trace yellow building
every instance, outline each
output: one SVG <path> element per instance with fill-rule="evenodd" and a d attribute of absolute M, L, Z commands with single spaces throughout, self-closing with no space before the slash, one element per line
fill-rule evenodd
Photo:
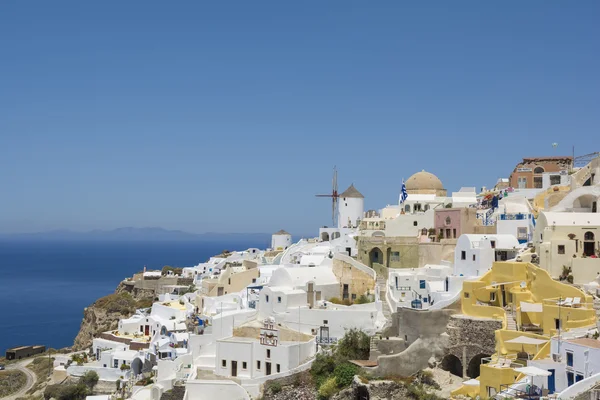
<path fill-rule="evenodd" d="M 577 288 L 553 280 L 546 271 L 530 263 L 518 262 L 494 262 L 492 269 L 478 279 L 464 282 L 462 294 L 462 313 L 468 317 L 497 319 L 502 321 L 502 329 L 495 331 L 496 352 L 493 356 L 482 361 L 480 368 L 479 385 L 465 385 L 452 393 L 454 395 L 478 395 L 485 399 L 503 390 L 505 385 L 510 385 L 520 378 L 514 369 L 526 365 L 526 360 L 547 357 L 550 351 L 549 338 L 556 335 L 559 329 L 566 331 L 576 328 L 596 326 L 596 315 L 593 306 L 593 298 Z"/>

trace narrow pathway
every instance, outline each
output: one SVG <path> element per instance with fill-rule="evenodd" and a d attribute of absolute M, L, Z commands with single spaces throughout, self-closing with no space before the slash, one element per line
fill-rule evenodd
<path fill-rule="evenodd" d="M 9 396 L 1 398 L 3 400 L 16 400 L 17 398 L 26 396 L 26 392 L 33 387 L 37 380 L 35 373 L 28 368 L 26 366 L 32 362 L 33 358 L 13 364 L 7 365 L 6 368 L 8 370 L 18 370 L 22 372 L 26 375 L 27 379 L 26 383 L 22 389 L 15 393 Z"/>

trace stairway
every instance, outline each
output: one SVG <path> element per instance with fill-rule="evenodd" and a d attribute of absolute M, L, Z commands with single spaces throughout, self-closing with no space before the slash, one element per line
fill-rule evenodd
<path fill-rule="evenodd" d="M 386 297 L 387 293 L 387 279 L 377 278 L 377 284 L 380 289 L 380 299 L 382 303 L 382 312 L 387 321 L 385 325 L 382 327 L 378 333 L 384 332 L 392 323 L 392 312 L 389 307 Z"/>
<path fill-rule="evenodd" d="M 506 314 L 507 322 L 507 330 L 517 331 L 517 326 L 516 321 L 512 313 L 507 312 Z"/>

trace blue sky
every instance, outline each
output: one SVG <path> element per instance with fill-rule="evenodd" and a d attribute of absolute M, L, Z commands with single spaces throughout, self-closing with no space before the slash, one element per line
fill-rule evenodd
<path fill-rule="evenodd" d="M 319 226 L 330 224 L 330 203 L 313 195 L 330 189 L 332 167 L 337 164 L 341 190 L 352 183 L 365 195 L 367 208 L 379 208 L 397 201 L 402 179 L 423 168 L 437 174 L 450 191 L 463 186 L 491 186 L 500 177 L 507 177 L 521 157 L 571 153 L 574 144 L 577 155 L 600 150 L 600 1 L 435 2 L 365 1 L 253 2 L 64 1 L 48 2 L 2 1 L 0 7 L 0 232 L 26 232 L 60 228 L 79 229 L 156 226 L 198 232 L 271 232 L 282 228 L 297 234 L 316 233 Z"/>

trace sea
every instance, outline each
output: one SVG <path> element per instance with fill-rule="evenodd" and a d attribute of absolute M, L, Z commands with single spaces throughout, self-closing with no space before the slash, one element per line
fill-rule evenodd
<path fill-rule="evenodd" d="M 178 267 L 194 266 L 225 250 L 242 250 L 253 247 L 266 248 L 269 244 L 252 238 L 235 241 L 169 241 L 165 242 L 151 241 L 84 241 L 0 240 L 0 355 L 4 355 L 5 350 L 15 346 L 40 344 L 55 349 L 71 346 L 82 322 L 84 308 L 92 304 L 96 299 L 112 293 L 123 279 L 143 270 L 145 265 L 148 269 L 159 269 L 166 265 Z"/>

